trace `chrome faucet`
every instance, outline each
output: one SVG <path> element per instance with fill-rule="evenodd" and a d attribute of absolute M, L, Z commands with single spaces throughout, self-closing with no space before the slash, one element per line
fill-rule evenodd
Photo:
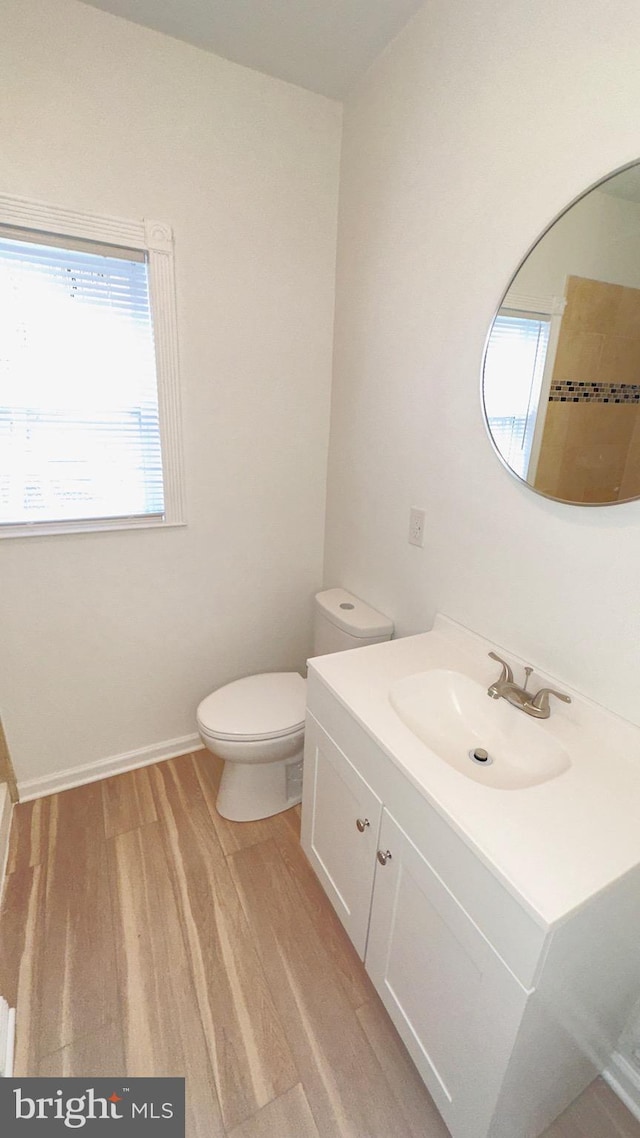
<path fill-rule="evenodd" d="M 540 719 L 549 718 L 550 714 L 549 696 L 552 695 L 566 703 L 570 703 L 571 699 L 568 695 L 550 688 L 542 688 L 534 695 L 526 690 L 530 675 L 533 669 L 525 666 L 525 678 L 524 687 L 515 683 L 512 670 L 508 663 L 491 650 L 488 655 L 502 665 L 502 671 L 500 677 L 488 689 L 487 694 L 494 699 L 504 698 L 513 706 L 533 717 Z"/>

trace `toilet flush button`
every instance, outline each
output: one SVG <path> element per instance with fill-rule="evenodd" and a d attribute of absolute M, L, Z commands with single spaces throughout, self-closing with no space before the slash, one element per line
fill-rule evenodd
<path fill-rule="evenodd" d="M 342 602 L 339 607 L 344 610 L 353 610 L 355 606 L 351 603 L 346 602 Z"/>

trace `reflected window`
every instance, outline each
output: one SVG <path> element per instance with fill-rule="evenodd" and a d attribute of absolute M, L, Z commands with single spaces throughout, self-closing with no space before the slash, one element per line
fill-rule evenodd
<path fill-rule="evenodd" d="M 536 419 L 549 340 L 551 321 L 550 315 L 517 311 L 502 307 L 493 325 L 487 348 L 484 369 L 484 398 L 488 424 L 496 445 L 506 462 L 521 478 L 526 479 L 529 470 Z"/>

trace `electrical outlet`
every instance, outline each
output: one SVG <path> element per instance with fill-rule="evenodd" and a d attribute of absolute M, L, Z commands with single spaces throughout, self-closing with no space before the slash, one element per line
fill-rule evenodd
<path fill-rule="evenodd" d="M 425 510 L 417 508 L 410 508 L 409 521 L 408 542 L 419 547 L 423 547 L 424 543 L 425 517 Z"/>

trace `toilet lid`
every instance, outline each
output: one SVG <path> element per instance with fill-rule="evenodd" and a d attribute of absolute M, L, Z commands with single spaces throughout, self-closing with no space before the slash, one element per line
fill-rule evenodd
<path fill-rule="evenodd" d="M 198 723 L 206 734 L 216 738 L 241 741 L 264 740 L 293 733 L 304 728 L 306 683 L 297 672 L 255 674 L 230 683 L 217 690 L 203 700 L 197 710 Z"/>

